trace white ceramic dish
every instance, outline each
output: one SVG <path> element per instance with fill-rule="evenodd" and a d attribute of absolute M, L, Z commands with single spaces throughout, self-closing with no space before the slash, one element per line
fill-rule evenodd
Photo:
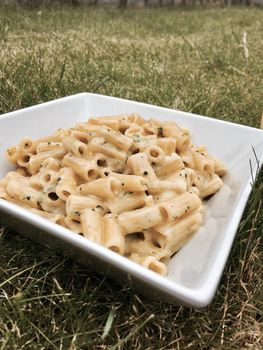
<path fill-rule="evenodd" d="M 87 93 L 82 93 L 6 114 L 0 116 L 0 178 L 14 168 L 4 159 L 4 151 L 11 145 L 15 144 L 24 137 L 38 138 L 50 134 L 60 127 L 67 128 L 72 126 L 81 121 L 85 121 L 91 116 L 100 116 L 113 114 L 137 112 L 144 118 L 157 118 L 163 120 L 173 120 L 191 131 L 193 142 L 198 145 L 206 145 L 210 153 L 224 162 L 229 170 L 229 174 L 224 178 L 225 185 L 207 204 L 205 211 L 205 223 L 191 241 L 177 254 L 172 258 L 168 265 L 168 277 L 162 277 L 103 247 L 71 232 L 24 209 L 0 199 L 0 221 L 14 228 L 19 232 L 38 240 L 55 246 L 76 257 L 83 262 L 90 264 L 105 274 L 109 274 L 116 280 L 132 284 L 136 289 L 159 299 L 196 307 L 201 307 L 210 303 L 214 295 L 225 265 L 241 217 L 251 190 L 251 166 L 254 177 L 258 166 L 257 161 L 262 165 L 263 147 L 263 131 L 252 128 L 169 109 L 111 97 Z"/>

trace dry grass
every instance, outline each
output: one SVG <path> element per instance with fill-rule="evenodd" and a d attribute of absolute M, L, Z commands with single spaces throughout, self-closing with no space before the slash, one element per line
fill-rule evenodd
<path fill-rule="evenodd" d="M 262 110 L 262 90 L 263 33 L 262 11 L 258 9 L 214 9 L 210 10 L 132 9 L 121 12 L 115 9 L 65 9 L 29 11 L 22 10 L 12 11 L 0 10 L 0 113 L 6 112 L 58 97 L 84 91 L 93 91 L 180 109 L 258 127 Z M 136 294 L 129 288 L 121 288 L 112 281 L 9 230 L 1 229 L 0 274 L 0 349 L 216 349 L 263 349 L 263 252 L 262 245 L 263 221 L 262 198 L 263 188 L 261 171 L 242 219 L 234 245 L 215 299 L 210 306 L 200 310 L 195 310 L 153 301 Z"/>

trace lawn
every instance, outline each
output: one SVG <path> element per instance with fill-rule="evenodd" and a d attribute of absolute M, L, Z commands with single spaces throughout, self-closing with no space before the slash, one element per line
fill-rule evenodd
<path fill-rule="evenodd" d="M 263 104 L 263 11 L 258 8 L 227 8 L 187 9 L 169 7 L 141 9 L 132 8 L 122 11 L 112 8 L 66 8 L 40 9 L 33 11 L 18 9 L 0 9 L 0 114 L 52 99 L 84 91 L 96 92 L 179 109 L 259 128 Z M 232 250 L 216 295 L 211 305 L 198 310 L 157 302 L 136 294 L 129 287 L 121 287 L 111 280 L 16 233 L 1 227 L 0 234 L 0 349 L 163 349 L 263 349 L 263 188 L 261 171 L 255 184 L 239 228 Z"/>

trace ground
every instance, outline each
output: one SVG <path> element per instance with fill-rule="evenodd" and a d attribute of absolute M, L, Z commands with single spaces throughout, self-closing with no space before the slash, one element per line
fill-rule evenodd
<path fill-rule="evenodd" d="M 82 91 L 92 91 L 179 109 L 255 127 L 259 126 L 262 109 L 263 73 L 262 63 L 263 59 L 263 11 L 258 8 L 221 8 L 205 9 L 159 8 L 118 10 L 113 8 L 65 8 L 59 9 L 40 9 L 33 11 L 18 9 L 0 9 L 0 113 L 6 112 Z M 262 244 L 263 222 L 262 199 L 263 187 L 261 170 L 245 211 L 216 295 L 210 306 L 197 310 L 154 301 L 134 293 L 129 287 L 123 287 L 67 258 L 2 227 L 1 231 L 0 272 L 0 349 L 213 349 L 263 349 L 263 253 Z"/>

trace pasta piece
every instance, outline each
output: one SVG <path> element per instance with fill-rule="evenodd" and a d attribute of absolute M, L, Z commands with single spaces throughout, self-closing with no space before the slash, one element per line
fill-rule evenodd
<path fill-rule="evenodd" d="M 195 164 L 193 156 L 193 151 L 191 147 L 187 147 L 180 151 L 178 153 L 183 163 L 184 163 L 185 167 L 192 168 L 192 170 L 195 166 Z"/>
<path fill-rule="evenodd" d="M 107 142 L 122 150 L 126 152 L 128 151 L 132 144 L 132 139 L 126 136 L 119 132 L 120 133 L 117 133 L 112 130 L 108 128 L 104 128 L 102 129 L 103 135 L 104 137 Z"/>
<path fill-rule="evenodd" d="M 139 193 L 127 192 L 123 192 L 113 199 L 109 199 L 108 198 L 107 203 L 111 212 L 115 215 L 116 215 L 122 212 L 129 211 L 141 208 L 145 205 L 145 202 L 146 196 L 144 192 Z"/>
<path fill-rule="evenodd" d="M 194 169 L 188 168 L 187 167 L 182 171 L 184 178 L 185 176 L 185 180 L 187 187 L 188 190 L 195 184 L 197 175 L 196 171 L 192 170 Z"/>
<path fill-rule="evenodd" d="M 70 129 L 63 129 L 59 128 L 61 129 L 56 130 L 53 135 L 45 137 L 40 138 L 38 141 L 39 143 L 42 142 L 62 142 L 62 141 L 64 137 L 69 135 L 70 133 Z"/>
<path fill-rule="evenodd" d="M 77 192 L 77 182 L 76 177 L 72 169 L 67 167 L 60 169 L 60 170 L 57 177 L 56 193 L 61 200 L 66 201 L 69 196 Z"/>
<path fill-rule="evenodd" d="M 70 153 L 67 153 L 63 159 L 62 164 L 62 165 L 70 168 L 80 177 L 88 182 L 98 178 L 99 176 L 99 172 L 98 167 L 94 160 L 95 159 L 86 159 L 80 158 L 75 156 Z"/>
<path fill-rule="evenodd" d="M 19 145 L 18 145 L 22 154 L 35 154 L 36 152 L 37 142 L 31 139 L 32 138 L 25 137 L 27 138 L 23 138 L 21 142 L 20 141 Z"/>
<path fill-rule="evenodd" d="M 103 240 L 103 223 L 101 214 L 93 208 L 93 209 L 88 208 L 83 210 L 80 216 L 80 219 L 82 230 L 83 235 L 87 238 L 97 243 L 102 244 Z"/>
<path fill-rule="evenodd" d="M 108 174 L 110 175 L 108 176 L 116 178 L 119 181 L 120 185 L 120 190 L 125 191 L 137 192 L 141 192 L 147 190 L 146 181 L 142 176 L 132 175 L 125 175 L 112 172 Z"/>
<path fill-rule="evenodd" d="M 127 121 L 131 123 L 136 123 L 140 125 L 142 125 L 146 122 L 145 121 L 138 113 L 132 113 L 127 116 Z"/>
<path fill-rule="evenodd" d="M 36 142 L 29 138 L 23 138 L 21 142 L 17 145 L 15 145 L 7 149 L 6 154 L 7 159 L 11 162 L 15 164 L 17 164 L 23 167 L 27 167 L 30 156 L 31 156 L 36 153 Z"/>
<path fill-rule="evenodd" d="M 131 211 L 122 213 L 118 216 L 118 220 L 120 224 L 124 229 L 126 233 L 126 234 L 145 230 L 161 223 L 163 219 L 159 209 L 157 205 L 152 207 L 145 207 Z"/>
<path fill-rule="evenodd" d="M 109 172 L 113 171 L 114 172 L 123 172 L 124 169 L 126 165 L 126 159 L 121 160 L 117 159 L 101 154 L 97 154 L 94 158 L 94 160 L 95 160 L 101 174 L 101 168 L 105 167 L 103 166 L 109 167 L 107 168 L 111 170 Z"/>
<path fill-rule="evenodd" d="M 15 198 L 20 201 L 33 208 L 39 208 L 39 200 L 40 196 L 39 192 L 34 189 L 28 184 L 26 185 L 24 181 L 20 181 L 15 179 L 11 179 L 8 183 L 6 187 L 6 190 L 9 196 L 13 199 Z"/>
<path fill-rule="evenodd" d="M 137 136 L 137 139 L 139 135 L 143 135 L 144 134 L 144 130 L 142 126 L 135 124 L 131 124 L 125 131 L 124 135 L 127 136 L 132 137 Z"/>
<path fill-rule="evenodd" d="M 105 127 L 105 125 L 100 126 L 94 125 L 88 125 L 86 129 L 86 131 L 96 134 L 96 136 L 102 137 L 104 139 L 109 143 L 113 145 L 121 150 L 128 151 L 132 143 L 132 140 L 128 137 L 119 132 L 117 132 L 109 127 Z"/>
<path fill-rule="evenodd" d="M 51 188 L 44 193 L 40 195 L 39 199 L 39 203 L 42 209 L 47 212 L 56 214 L 65 215 L 65 202 L 56 195 L 55 189 Z"/>
<path fill-rule="evenodd" d="M 135 134 L 131 137 L 133 138 L 133 143 L 130 149 L 131 153 L 133 154 L 137 153 L 144 152 L 146 148 L 147 148 L 150 146 L 156 145 L 158 141 L 158 139 L 156 135 L 143 135 Z"/>
<path fill-rule="evenodd" d="M 164 151 L 165 155 L 170 155 L 170 154 L 175 152 L 176 150 L 176 139 L 169 137 L 162 137 L 164 138 L 159 138 L 157 142 L 157 145 Z"/>
<path fill-rule="evenodd" d="M 168 176 L 164 176 L 162 177 L 162 181 L 172 182 L 177 185 L 177 193 L 179 193 L 186 192 L 188 188 L 188 183 L 185 169 L 183 169 L 178 171 L 170 173 Z"/>
<path fill-rule="evenodd" d="M 40 153 L 45 152 L 56 149 L 61 149 L 63 148 L 63 144 L 62 142 L 58 142 L 47 141 L 43 142 L 39 142 L 36 149 L 36 153 Z"/>
<path fill-rule="evenodd" d="M 140 124 L 138 125 L 144 124 L 144 120 L 138 114 L 134 113 L 133 113 L 129 115 L 125 114 L 122 114 L 114 116 L 110 116 L 97 118 L 91 118 L 89 121 L 90 124 L 97 125 L 105 125 L 110 127 L 115 130 L 119 130 L 123 132 L 132 124 L 135 123 Z"/>
<path fill-rule="evenodd" d="M 5 187 L 6 187 L 9 181 L 15 179 L 13 180 L 17 180 L 21 182 L 21 185 L 27 184 L 29 183 L 29 179 L 25 176 L 24 176 L 19 173 L 15 171 L 9 171 L 6 176 L 0 181 L 0 185 L 1 184 Z"/>
<path fill-rule="evenodd" d="M 66 203 L 66 210 L 67 216 L 77 221 L 80 221 L 80 215 L 82 211 L 83 210 L 87 208 L 93 208 L 100 209 L 104 215 L 107 211 L 107 205 L 97 197 L 95 196 L 85 196 L 73 195 L 75 194 L 68 196 Z"/>
<path fill-rule="evenodd" d="M 70 135 L 68 136 L 66 136 L 63 140 L 63 145 L 65 149 L 69 152 L 72 152 L 75 156 L 80 157 L 84 156 L 88 154 L 88 148 L 86 144 L 85 143 Z"/>
<path fill-rule="evenodd" d="M 191 192 L 196 194 L 200 199 L 200 190 L 195 186 L 190 186 L 189 189 L 190 194 Z"/>
<path fill-rule="evenodd" d="M 193 158 L 195 165 L 194 164 L 195 167 L 200 173 L 210 175 L 214 173 L 214 159 L 213 159 L 207 155 L 201 152 L 196 148 L 195 147 L 193 153 Z"/>
<path fill-rule="evenodd" d="M 88 151 L 92 153 L 102 153 L 108 156 L 121 160 L 126 160 L 126 153 L 115 146 L 113 144 L 105 142 L 105 139 L 102 137 L 94 137 L 90 142 L 88 147 Z"/>
<path fill-rule="evenodd" d="M 188 132 L 184 129 L 181 129 L 176 123 L 172 122 L 166 122 L 162 124 L 162 133 L 164 137 L 172 137 L 176 139 L 177 145 L 177 149 L 178 151 L 182 151 L 184 149 L 190 144 L 190 140 Z"/>
<path fill-rule="evenodd" d="M 224 164 L 222 164 L 219 160 L 215 158 L 214 161 L 214 170 L 216 174 L 220 177 L 222 177 L 226 175 L 227 173 L 227 169 Z"/>
<path fill-rule="evenodd" d="M 85 195 L 89 194 L 94 195 L 96 195 L 102 198 L 109 199 L 114 198 L 117 194 L 118 191 L 120 187 L 120 181 L 113 177 L 109 176 L 110 177 L 98 179 L 86 184 L 80 185 L 78 189 L 80 194 Z"/>
<path fill-rule="evenodd" d="M 131 259 L 131 260 L 138 263 L 144 267 L 157 273 L 163 276 L 165 276 L 167 273 L 167 269 L 166 265 L 157 259 L 153 256 L 137 255 L 139 254 L 134 253 L 129 256 L 129 259 Z"/>
<path fill-rule="evenodd" d="M 91 118 L 89 119 L 89 123 L 95 125 L 104 125 L 109 127 L 115 130 L 119 131 L 120 129 L 120 120 L 115 116 L 113 117 L 109 117 Z"/>
<path fill-rule="evenodd" d="M 166 156 L 165 156 L 164 160 L 161 165 L 161 166 L 156 168 L 155 171 L 155 172 L 158 177 L 163 176 L 164 176 L 173 172 L 184 169 L 184 164 L 180 156 L 176 153 L 171 153 L 170 155 Z"/>
<path fill-rule="evenodd" d="M 114 218 L 112 214 L 106 214 L 103 219 L 105 220 L 103 222 L 104 226 L 103 245 L 111 250 L 116 252 L 120 254 L 120 255 L 124 255 L 125 245 L 125 240 L 123 230 L 116 220 Z"/>
<path fill-rule="evenodd" d="M 151 194 L 157 194 L 164 191 L 169 190 L 179 194 L 184 192 L 186 191 L 186 187 L 185 182 L 168 181 L 162 180 L 156 180 L 148 183 L 148 192 Z"/>
<path fill-rule="evenodd" d="M 41 191 L 44 189 L 45 193 L 46 192 L 48 188 L 54 187 L 57 182 L 57 176 L 58 176 L 56 171 L 42 168 L 41 169 L 37 174 L 33 175 L 29 178 L 30 185 L 37 190 Z"/>
<path fill-rule="evenodd" d="M 178 219 L 174 222 L 170 222 L 159 225 L 154 227 L 156 231 L 157 231 L 164 235 L 166 240 L 166 249 L 171 251 L 173 254 L 182 248 L 182 246 L 186 244 L 193 234 L 200 226 L 202 222 L 202 215 L 197 211 L 193 211 L 187 215 L 182 217 Z"/>
<path fill-rule="evenodd" d="M 161 147 L 160 147 L 156 145 L 150 145 L 152 146 L 148 146 L 145 150 L 146 155 L 147 154 L 148 159 L 152 164 L 156 165 L 160 165 L 164 162 L 165 156 L 165 154 Z"/>
<path fill-rule="evenodd" d="M 42 164 L 40 171 L 41 173 L 42 169 L 47 169 L 56 171 L 60 171 L 59 170 L 61 166 L 61 160 L 53 158 L 54 157 L 50 157 L 46 159 L 45 159 Z"/>
<path fill-rule="evenodd" d="M 132 170 L 135 175 L 144 176 L 147 180 L 152 181 L 157 179 L 157 177 L 151 165 L 148 160 L 147 154 L 145 153 L 136 153 L 138 154 L 131 155 L 128 159 L 127 164 Z"/>
<path fill-rule="evenodd" d="M 165 221 L 166 220 L 170 220 L 168 221 L 174 220 L 196 209 L 201 206 L 201 200 L 196 194 L 188 192 L 186 192 L 176 197 L 165 202 L 159 204 L 160 211 Z"/>
<path fill-rule="evenodd" d="M 143 232 L 139 232 L 139 234 L 130 234 L 126 236 L 125 254 L 128 255 L 135 253 L 139 255 L 151 255 L 157 257 L 162 256 L 163 252 L 160 245 L 151 237 L 151 239 L 146 239 L 144 234 Z"/>
<path fill-rule="evenodd" d="M 19 167 L 14 171 L 17 173 L 21 175 L 26 177 L 27 176 L 27 172 L 25 168 L 21 167 Z"/>
<path fill-rule="evenodd" d="M 223 182 L 218 175 L 214 174 L 212 178 L 206 183 L 204 185 L 200 190 L 200 198 L 205 198 L 215 193 L 223 186 Z"/>
<path fill-rule="evenodd" d="M 7 161 L 8 159 L 11 163 L 16 164 L 17 164 L 17 160 L 21 153 L 21 151 L 18 145 L 16 145 L 9 147 L 6 151 L 6 155 Z"/>
<path fill-rule="evenodd" d="M 35 155 L 32 155 L 28 161 L 28 169 L 32 175 L 36 174 L 39 170 L 41 166 L 44 161 L 50 158 L 53 158 L 62 159 L 66 152 L 63 147 L 57 147 L 59 148 L 52 149 L 48 151 L 42 152 Z"/>
<path fill-rule="evenodd" d="M 70 217 L 66 217 L 65 219 L 65 223 L 68 228 L 75 233 L 83 235 L 81 234 L 83 234 L 82 231 L 83 231 L 82 226 L 80 222 L 81 221 L 77 221 Z"/>
<path fill-rule="evenodd" d="M 155 204 L 154 200 L 152 195 L 149 195 L 145 197 L 145 207 L 153 207 Z"/>

